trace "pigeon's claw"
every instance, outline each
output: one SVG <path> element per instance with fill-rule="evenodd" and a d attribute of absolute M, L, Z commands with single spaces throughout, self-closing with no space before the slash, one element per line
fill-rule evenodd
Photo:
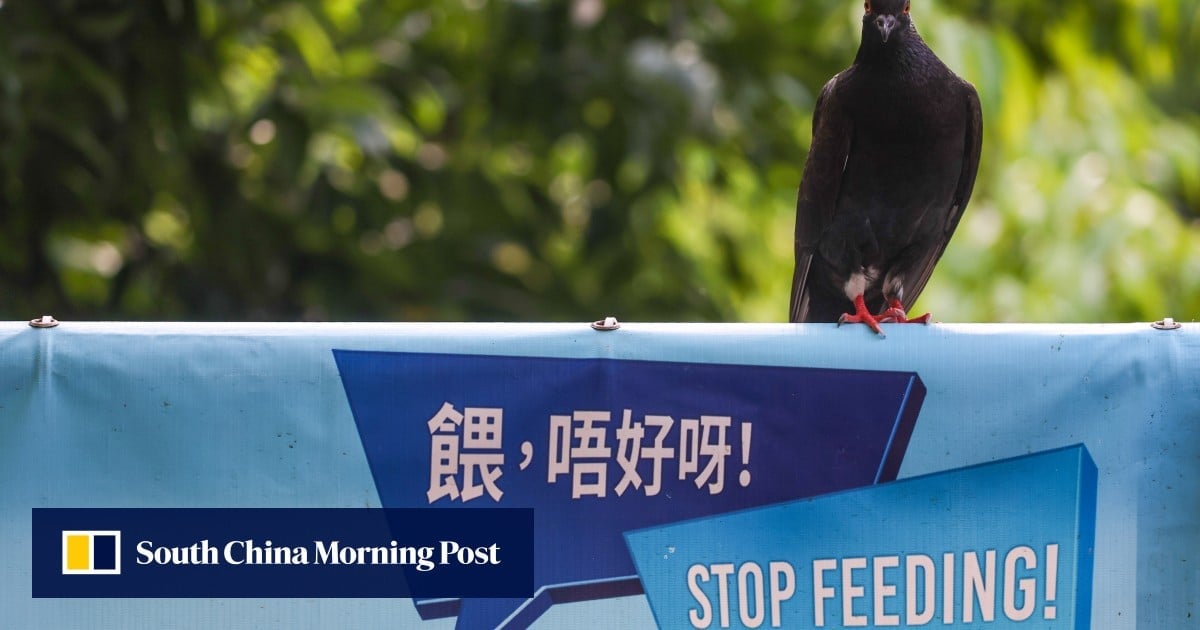
<path fill-rule="evenodd" d="M 881 338 L 886 337 L 879 324 L 879 322 L 869 311 L 866 306 L 862 295 L 858 295 L 854 300 L 856 311 L 854 314 L 844 313 L 839 317 L 838 326 L 848 323 L 862 323 L 868 326 Z"/>
<path fill-rule="evenodd" d="M 899 323 L 917 323 L 927 325 L 930 323 L 932 318 L 931 313 L 926 313 L 918 317 L 913 318 L 909 318 L 899 321 Z"/>
<path fill-rule="evenodd" d="M 915 318 L 909 318 L 903 307 L 902 303 L 898 300 L 893 298 L 889 302 L 889 307 L 875 317 L 880 323 L 913 323 L 928 324 L 931 320 L 931 314 L 927 313 Z"/>

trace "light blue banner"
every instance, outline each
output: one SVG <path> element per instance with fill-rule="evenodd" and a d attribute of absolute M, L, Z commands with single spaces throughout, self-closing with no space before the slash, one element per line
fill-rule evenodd
<path fill-rule="evenodd" d="M 31 520 L 34 507 L 381 507 L 380 498 L 332 350 L 645 361 L 901 372 L 918 374 L 927 392 L 897 477 L 904 480 L 1083 444 L 1097 467 L 1091 624 L 1103 629 L 1200 627 L 1200 560 L 1200 326 L 1160 332 L 1147 325 L 947 325 L 892 327 L 885 341 L 858 329 L 819 325 L 726 325 L 626 324 L 616 332 L 595 332 L 586 324 L 202 324 L 64 323 L 56 329 L 35 330 L 23 322 L 0 323 L 0 537 L 8 543 L 0 559 L 0 610 L 11 627 L 95 628 L 154 627 L 243 628 L 350 627 L 453 628 L 454 619 L 422 620 L 409 600 L 271 599 L 150 600 L 36 599 L 31 598 Z M 558 602 L 533 623 L 536 628 L 651 627 L 656 622 L 645 594 L 575 603 Z M 829 571 L 829 584 L 840 583 L 839 571 Z M 412 482 L 427 490 L 428 477 Z"/>

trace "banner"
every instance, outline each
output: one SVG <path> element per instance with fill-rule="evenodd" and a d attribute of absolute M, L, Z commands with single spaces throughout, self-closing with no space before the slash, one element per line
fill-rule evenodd
<path fill-rule="evenodd" d="M 1160 331 L 1146 325 L 894 326 L 886 339 L 834 325 L 629 325 L 603 333 L 582 324 L 151 324 L 71 323 L 40 330 L 15 322 L 0 324 L 0 533 L 10 553 L 0 554 L 1 606 L 13 627 L 523 627 L 817 628 L 876 627 L 1183 628 L 1198 623 L 1200 530 L 1200 328 Z M 477 590 L 459 578 L 431 590 L 409 589 L 452 565 L 469 571 Z M 523 557 L 527 578 L 485 572 L 520 565 Z M 395 527 L 400 522 L 424 523 L 423 534 Z M 343 570 L 334 579 L 295 577 Z"/>

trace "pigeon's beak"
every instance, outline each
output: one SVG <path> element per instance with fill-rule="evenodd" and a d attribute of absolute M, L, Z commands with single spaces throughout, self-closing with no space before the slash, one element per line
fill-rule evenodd
<path fill-rule="evenodd" d="M 880 32 L 884 43 L 888 42 L 890 35 L 897 25 L 897 20 L 895 16 L 891 15 L 880 15 L 874 20 L 875 25 Z"/>

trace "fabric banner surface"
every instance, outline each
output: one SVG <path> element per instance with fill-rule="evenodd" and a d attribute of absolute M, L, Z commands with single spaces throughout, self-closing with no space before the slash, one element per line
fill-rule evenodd
<path fill-rule="evenodd" d="M 624 324 L 618 331 L 596 332 L 585 324 L 323 324 L 65 323 L 51 330 L 0 322 L 0 536 L 10 544 L 0 558 L 0 609 L 13 627 L 397 627 L 401 628 L 810 627 L 1200 628 L 1200 326 L 1165 332 L 1146 325 L 893 325 L 882 340 L 857 327 L 786 325 Z M 173 590 L 158 599 L 117 587 L 154 558 L 148 525 L 170 518 L 87 523 L 87 514 L 168 514 L 186 507 L 199 515 L 171 539 L 220 565 L 185 567 L 202 584 L 210 574 L 246 578 L 201 527 L 208 513 L 251 514 L 262 508 L 322 508 L 321 541 L 263 542 L 270 529 L 240 540 L 236 521 L 217 526 L 242 562 L 248 549 L 300 564 L 331 555 L 339 510 L 405 509 L 463 521 L 476 545 L 440 551 L 462 565 L 497 563 L 503 547 L 486 545 L 488 509 L 505 508 L 532 515 L 532 591 L 528 597 L 491 597 L 486 590 L 398 599 L 384 589 L 355 592 L 349 579 L 328 593 L 259 587 L 243 596 Z M 419 551 L 394 540 L 351 547 L 350 559 Z M 161 548 L 155 575 L 171 576 L 173 555 Z"/>

